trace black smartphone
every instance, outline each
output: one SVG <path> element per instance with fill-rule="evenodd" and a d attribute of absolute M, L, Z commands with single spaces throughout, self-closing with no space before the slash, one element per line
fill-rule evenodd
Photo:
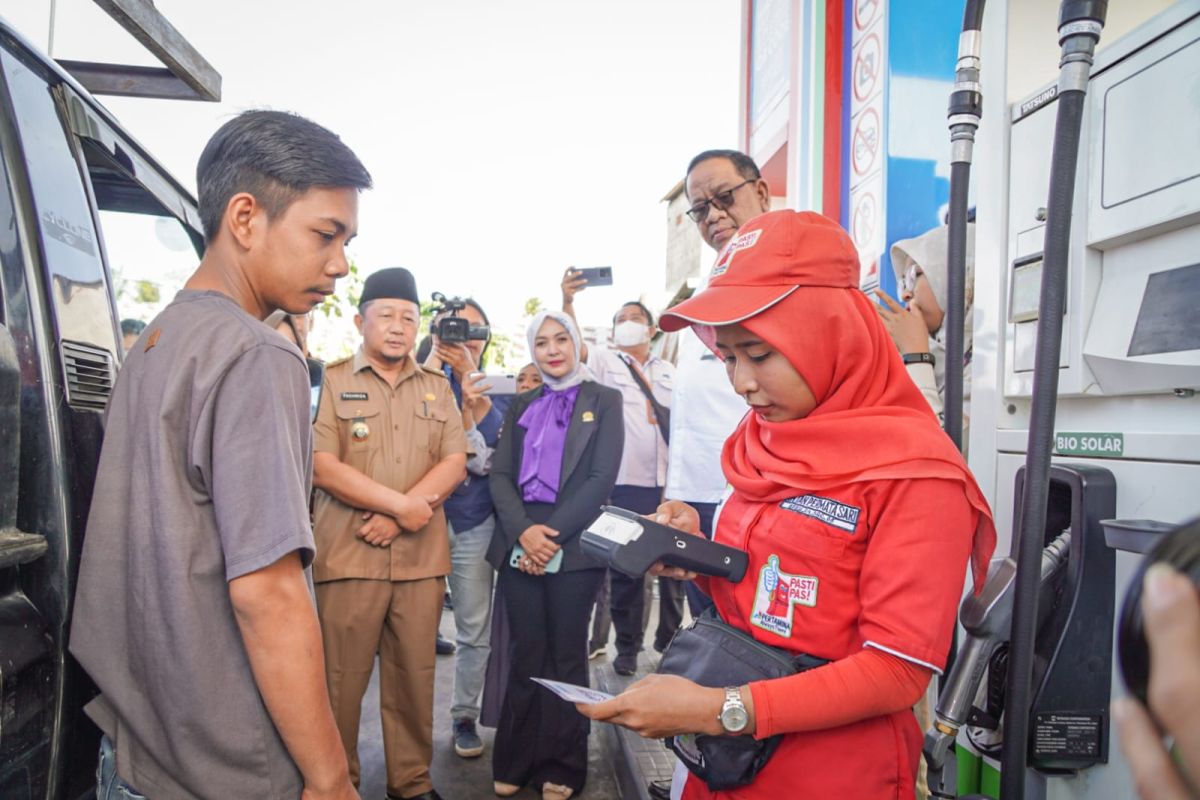
<path fill-rule="evenodd" d="M 587 280 L 587 286 L 609 286 L 613 285 L 612 272 L 612 267 L 608 266 L 596 267 L 580 268 L 576 270 L 580 275 Z"/>

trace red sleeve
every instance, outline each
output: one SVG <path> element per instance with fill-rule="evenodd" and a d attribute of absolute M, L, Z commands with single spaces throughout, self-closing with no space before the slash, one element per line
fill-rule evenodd
<path fill-rule="evenodd" d="M 929 669 L 877 650 L 865 649 L 847 658 L 792 676 L 750 684 L 755 714 L 755 737 L 761 739 L 777 734 L 827 729 L 912 707 L 925 691 L 932 673 Z"/>
<path fill-rule="evenodd" d="M 860 603 L 859 634 L 866 647 L 879 649 L 941 673 L 950 647 L 956 610 L 963 594 L 978 512 L 971 507 L 958 483 L 933 478 L 895 482 L 875 520 L 859 578 Z"/>

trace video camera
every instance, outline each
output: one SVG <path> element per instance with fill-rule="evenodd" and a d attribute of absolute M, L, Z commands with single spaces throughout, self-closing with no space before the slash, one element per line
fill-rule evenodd
<path fill-rule="evenodd" d="M 431 299 L 440 305 L 434 309 L 435 315 L 446 314 L 431 325 L 431 332 L 441 342 L 451 344 L 461 344 L 470 340 L 487 341 L 490 336 L 490 328 L 486 325 L 471 325 L 468 320 L 458 315 L 468 304 L 459 297 L 449 298 L 439 292 L 434 292 Z"/>

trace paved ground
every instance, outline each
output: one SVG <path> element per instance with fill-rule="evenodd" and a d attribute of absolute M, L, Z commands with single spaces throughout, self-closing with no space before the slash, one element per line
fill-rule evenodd
<path fill-rule="evenodd" d="M 482 757 L 474 759 L 461 759 L 454 753 L 450 738 L 450 722 L 447 713 L 452 698 L 454 661 L 453 656 L 438 657 L 435 694 L 434 756 L 432 774 L 435 787 L 445 800 L 484 800 L 493 798 L 490 755 L 494 730 L 479 728 L 486 749 Z M 589 773 L 587 786 L 581 797 L 597 800 L 636 800 L 643 795 L 635 789 L 645 780 L 640 772 L 631 774 L 628 769 L 618 782 L 618 768 L 629 760 L 630 748 L 641 745 L 639 737 L 629 734 L 623 747 L 611 726 L 599 724 L 593 726 L 589 742 Z M 380 724 L 377 673 L 373 677 L 364 700 L 359 747 L 362 775 L 360 791 L 363 800 L 385 800 L 386 784 Z M 603 684 L 611 691 L 621 688 L 612 681 L 627 682 L 632 679 L 619 679 L 609 668 L 609 658 L 600 658 L 591 662 L 593 669 L 592 686 Z M 652 670 L 657 656 L 651 647 L 657 616 L 657 599 L 651 610 L 646 649 L 640 659 L 639 674 Z M 441 629 L 443 636 L 454 641 L 453 614 L 447 610 L 443 615 Z M 666 752 L 658 742 L 647 742 L 638 754 Z M 540 797 L 539 793 L 528 788 L 516 796 L 520 800 Z M 609 654 L 615 656 L 615 645 L 609 644 Z"/>

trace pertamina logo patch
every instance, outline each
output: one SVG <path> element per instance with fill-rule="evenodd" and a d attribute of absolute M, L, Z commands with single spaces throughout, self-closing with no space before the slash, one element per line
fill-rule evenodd
<path fill-rule="evenodd" d="M 819 581 L 817 577 L 786 573 L 781 570 L 779 555 L 768 556 L 767 564 L 760 570 L 751 619 L 751 623 L 764 630 L 789 639 L 793 629 L 793 609 L 796 605 L 815 607 L 818 595 Z"/>
<path fill-rule="evenodd" d="M 735 253 L 754 246 L 762 233 L 761 229 L 748 232 L 737 237 L 729 243 L 720 255 L 712 270 L 710 277 L 714 277 L 724 274 L 730 266 Z"/>
<path fill-rule="evenodd" d="M 860 514 L 860 509 L 831 499 L 815 495 L 804 495 L 786 499 L 780 502 L 780 508 L 805 515 L 839 529 L 854 534 Z"/>

